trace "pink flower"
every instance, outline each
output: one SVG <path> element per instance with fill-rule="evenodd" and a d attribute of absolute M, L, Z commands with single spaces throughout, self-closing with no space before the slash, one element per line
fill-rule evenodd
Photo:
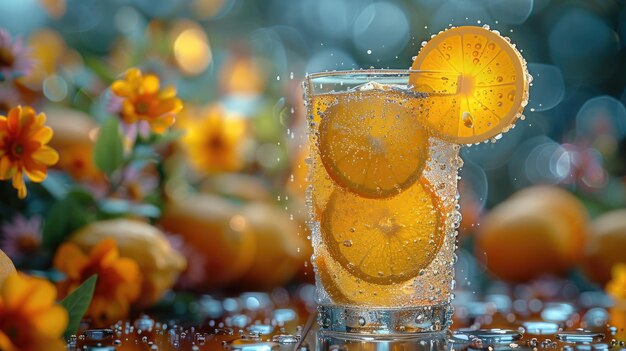
<path fill-rule="evenodd" d="M 136 203 L 140 203 L 153 191 L 158 188 L 158 182 L 157 171 L 153 164 L 148 164 L 143 167 L 137 167 L 129 166 L 124 169 L 122 177 L 123 183 L 116 193 L 116 195 Z"/>
<path fill-rule="evenodd" d="M 10 109 L 18 105 L 19 103 L 19 96 L 16 90 L 11 88 L 0 86 L 0 115 L 6 115 Z"/>
<path fill-rule="evenodd" d="M 0 240 L 0 247 L 7 255 L 13 259 L 17 259 L 35 252 L 39 249 L 42 239 L 42 218 L 39 216 L 34 216 L 28 219 L 19 214 L 14 216 L 12 221 L 4 223 L 0 228 L 0 232 L 2 236 Z"/>
<path fill-rule="evenodd" d="M 32 70 L 36 62 L 31 58 L 29 49 L 23 45 L 21 38 L 17 38 L 13 43 L 10 35 L 6 30 L 0 29 L 0 80 L 9 80 L 15 77 L 23 75 L 28 75 Z"/>

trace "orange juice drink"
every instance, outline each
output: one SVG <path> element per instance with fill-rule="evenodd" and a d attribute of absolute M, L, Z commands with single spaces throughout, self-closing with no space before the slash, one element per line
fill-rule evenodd
<path fill-rule="evenodd" d="M 463 164 L 458 156 L 459 146 L 432 137 L 416 118 L 417 114 L 428 112 L 427 95 L 409 88 L 408 82 L 410 73 L 449 81 L 447 89 L 455 92 L 457 81 L 453 73 L 380 70 L 376 71 L 338 72 L 308 76 L 307 93 L 310 139 L 311 145 L 309 203 L 312 219 L 314 254 L 313 263 L 316 269 L 321 326 L 338 331 L 393 332 L 439 331 L 444 329 L 450 313 L 450 292 L 453 276 L 455 229 L 460 217 L 456 207 L 456 185 L 458 168 Z"/>
<path fill-rule="evenodd" d="M 309 208 L 318 301 L 318 322 L 323 332 L 383 337 L 444 332 L 451 322 L 451 290 L 454 285 L 455 239 L 460 219 L 457 190 L 458 170 L 463 165 L 458 153 L 462 145 L 495 139 L 519 118 L 528 98 L 528 76 L 523 59 L 511 44 L 497 33 L 478 27 L 459 27 L 442 32 L 423 47 L 410 70 L 368 70 L 327 72 L 308 75 L 305 82 L 305 90 L 310 148 L 307 204 Z"/>

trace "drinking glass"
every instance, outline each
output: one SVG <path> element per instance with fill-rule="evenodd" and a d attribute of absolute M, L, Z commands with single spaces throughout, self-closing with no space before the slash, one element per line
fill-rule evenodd
<path fill-rule="evenodd" d="M 444 332 L 451 323 L 451 290 L 454 284 L 455 240 L 459 220 L 457 186 L 458 171 L 462 164 L 459 154 L 459 146 L 439 139 L 423 126 L 430 113 L 445 113 L 438 104 L 438 99 L 454 97 L 458 88 L 458 74 L 448 72 L 398 70 L 355 70 L 307 74 L 304 85 L 310 147 L 307 198 L 313 249 L 312 263 L 315 267 L 319 326 L 321 332 L 347 336 L 400 337 Z"/>

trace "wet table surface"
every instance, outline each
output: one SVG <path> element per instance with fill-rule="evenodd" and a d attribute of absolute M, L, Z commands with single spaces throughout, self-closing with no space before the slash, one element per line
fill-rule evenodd
<path fill-rule="evenodd" d="M 82 329 L 78 336 L 70 340 L 68 350 L 233 350 L 248 351 L 295 350 L 299 351 L 318 350 L 476 350 L 550 350 L 575 351 L 626 350 L 626 339 L 623 328 L 610 325 L 612 301 L 601 292 L 588 293 L 572 301 L 513 300 L 505 295 L 487 296 L 480 300 L 456 299 L 454 322 L 450 331 L 411 339 L 389 341 L 384 340 L 347 339 L 318 332 L 312 286 L 302 286 L 289 295 L 284 290 L 279 293 L 245 293 L 232 297 L 219 299 L 208 296 L 200 297 L 195 306 L 204 320 L 196 325 L 183 321 L 161 321 L 146 315 L 102 329 Z"/>

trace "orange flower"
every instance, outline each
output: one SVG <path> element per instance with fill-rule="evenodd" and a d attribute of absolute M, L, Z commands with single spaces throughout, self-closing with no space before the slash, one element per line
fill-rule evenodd
<path fill-rule="evenodd" d="M 160 91 L 160 80 L 156 75 L 150 74 L 143 76 L 139 69 L 134 68 L 127 71 L 123 80 L 117 80 L 111 84 L 111 91 L 119 98 L 121 98 L 121 105 L 118 112 L 123 121 L 127 124 L 133 124 L 139 121 L 146 121 L 154 132 L 158 133 L 162 133 L 175 122 L 175 114 L 182 109 L 182 101 L 176 97 L 176 91 L 174 87 L 169 86 Z"/>
<path fill-rule="evenodd" d="M 9 111 L 8 117 L 0 116 L 0 180 L 6 180 L 12 178 L 13 187 L 18 190 L 18 196 L 22 199 L 26 197 L 27 192 L 23 177 L 24 173 L 32 182 L 41 182 L 47 177 L 47 167 L 55 164 L 59 158 L 58 153 L 47 145 L 53 134 L 52 129 L 44 125 L 46 118 L 45 113 L 35 114 L 34 108 L 17 106 Z"/>
<path fill-rule="evenodd" d="M 607 293 L 614 297 L 617 300 L 621 300 L 626 301 L 626 264 L 622 263 L 617 263 L 612 268 L 612 279 L 607 283 L 606 288 Z"/>
<path fill-rule="evenodd" d="M 12 274 L 6 280 L 0 290 L 0 350 L 7 351 L 38 351 L 42 350 L 55 351 L 62 351 L 66 350 L 65 343 L 61 338 L 68 322 L 68 314 L 64 308 L 55 304 L 56 292 L 54 285 L 45 280 L 20 274 Z"/>
<path fill-rule="evenodd" d="M 209 174 L 222 171 L 239 171 L 243 166 L 243 146 L 246 134 L 246 122 L 241 118 L 233 116 L 228 116 L 222 107 L 215 104 L 204 111 L 200 119 L 191 119 L 186 126 L 186 134 L 182 141 L 189 156 L 190 162 L 197 170 Z"/>
<path fill-rule="evenodd" d="M 80 286 L 80 284 L 94 274 L 99 274 L 93 298 L 85 316 L 91 317 L 94 325 L 101 326 L 109 325 L 128 315 L 130 303 L 136 301 L 139 296 L 141 285 L 141 275 L 138 264 L 132 259 L 120 257 L 116 242 L 112 239 L 105 239 L 93 248 L 88 256 L 84 254 L 78 246 L 72 243 L 65 243 L 58 249 L 54 260 L 54 267 L 67 275 L 67 279 L 58 286 L 60 295 L 65 296 Z"/>

